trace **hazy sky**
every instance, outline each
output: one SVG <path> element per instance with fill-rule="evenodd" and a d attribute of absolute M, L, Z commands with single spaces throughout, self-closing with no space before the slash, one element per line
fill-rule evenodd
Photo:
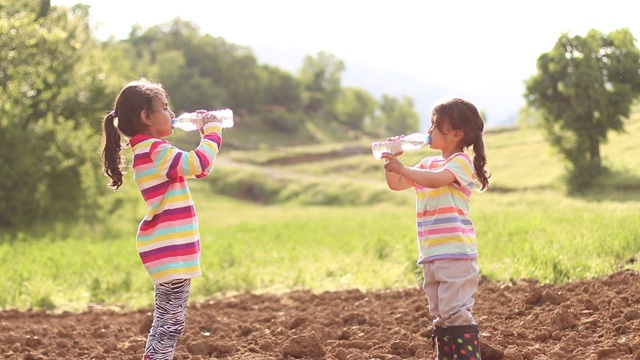
<path fill-rule="evenodd" d="M 495 93 L 498 97 L 506 89 L 520 97 L 524 90 L 523 81 L 536 73 L 536 60 L 539 55 L 550 50 L 563 32 L 584 36 L 592 27 L 605 33 L 621 28 L 629 28 L 636 38 L 640 35 L 639 4 L 629 0 L 540 0 L 536 1 L 470 0 L 435 1 L 423 0 L 224 0 L 52 0 L 52 5 L 88 4 L 97 27 L 96 35 L 103 40 L 110 35 L 125 39 L 135 23 L 147 27 L 167 22 L 177 17 L 197 24 L 203 33 L 223 37 L 229 42 L 254 48 L 261 45 L 270 45 L 286 51 L 301 50 L 309 56 L 325 50 L 348 63 L 361 63 L 373 68 L 402 72 L 433 83 L 475 92 Z M 299 65 L 303 59 L 296 59 Z"/>

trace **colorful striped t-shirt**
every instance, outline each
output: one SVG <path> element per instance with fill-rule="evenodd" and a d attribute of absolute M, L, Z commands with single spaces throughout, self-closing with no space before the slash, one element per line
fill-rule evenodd
<path fill-rule="evenodd" d="M 416 205 L 417 239 L 420 253 L 418 263 L 419 264 L 442 259 L 473 259 L 478 257 L 475 229 L 469 217 L 470 208 L 469 203 L 472 191 L 475 184 L 473 163 L 466 153 L 457 153 L 446 159 L 440 156 L 424 158 L 417 166 L 422 169 L 437 171 L 448 171 L 452 173 L 456 180 L 449 185 L 438 188 L 428 188 L 412 183 L 416 191 Z"/>
<path fill-rule="evenodd" d="M 142 262 L 155 284 L 173 280 L 191 278 L 201 275 L 200 260 L 200 240 L 198 222 L 194 205 L 186 180 L 188 178 L 201 178 L 207 176 L 210 172 L 221 145 L 221 127 L 219 123 L 209 123 L 204 126 L 204 134 L 198 147 L 190 152 L 183 151 L 173 146 L 167 141 L 145 135 L 137 135 L 129 140 L 133 150 L 133 166 L 135 179 L 148 208 L 148 213 L 140 223 L 137 234 L 137 248 Z"/>

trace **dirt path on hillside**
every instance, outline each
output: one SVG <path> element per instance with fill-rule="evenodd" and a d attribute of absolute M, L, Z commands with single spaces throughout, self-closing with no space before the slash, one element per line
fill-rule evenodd
<path fill-rule="evenodd" d="M 179 343 L 176 359 L 329 359 L 348 360 L 383 359 L 388 360 L 411 359 L 434 359 L 430 337 L 431 329 L 425 296 L 419 288 L 402 290 L 363 292 L 357 290 L 319 293 L 296 291 L 279 295 L 258 295 L 249 293 L 190 304 L 186 333 Z M 622 271 L 600 279 L 559 285 L 542 285 L 533 280 L 504 285 L 482 280 L 477 295 L 475 313 L 480 324 L 482 356 L 483 360 L 534 360 L 557 359 L 640 360 L 640 274 L 633 271 Z M 94 309 L 84 313 L 55 315 L 44 312 L 0 311 L 0 358 L 11 360 L 61 359 L 140 360 L 151 319 L 150 310 L 122 313 Z"/>

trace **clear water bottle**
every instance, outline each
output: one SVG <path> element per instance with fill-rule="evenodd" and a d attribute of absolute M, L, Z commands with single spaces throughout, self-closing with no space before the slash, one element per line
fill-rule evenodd
<path fill-rule="evenodd" d="M 430 134 L 426 133 L 412 133 L 412 134 L 405 136 L 399 140 L 391 141 L 376 142 L 372 143 L 372 151 L 375 158 L 380 160 L 383 153 L 389 153 L 393 154 L 399 151 L 415 150 L 419 149 L 425 145 L 431 143 Z"/>
<path fill-rule="evenodd" d="M 185 131 L 191 131 L 200 129 L 202 126 L 202 118 L 204 114 L 200 114 L 194 112 L 190 113 L 184 113 L 176 118 L 172 119 L 172 125 L 174 128 L 178 128 Z M 223 109 L 219 110 L 214 110 L 209 112 L 217 117 L 222 123 L 222 128 L 229 128 L 234 126 L 233 112 L 229 109 Z"/>

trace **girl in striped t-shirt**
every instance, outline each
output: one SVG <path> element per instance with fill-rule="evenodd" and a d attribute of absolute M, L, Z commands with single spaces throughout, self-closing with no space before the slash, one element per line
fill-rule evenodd
<path fill-rule="evenodd" d="M 437 104 L 432 110 L 431 125 L 428 132 L 431 136 L 430 148 L 440 150 L 441 155 L 425 158 L 413 167 L 405 166 L 397 157 L 403 152 L 383 154 L 386 180 L 389 188 L 396 191 L 414 188 L 416 192 L 417 239 L 420 252 L 418 262 L 423 268 L 424 281 L 423 288 L 428 298 L 430 312 L 434 319 L 434 338 L 437 345 L 438 359 L 480 359 L 478 326 L 472 315 L 473 297 L 478 285 L 478 274 L 476 236 L 474 227 L 469 217 L 469 200 L 476 181 L 480 184 L 479 192 L 488 188 L 490 173 L 485 169 L 486 157 L 483 140 L 484 121 L 474 105 L 462 99 L 454 98 Z M 472 159 L 464 150 L 472 146 Z M 395 141 L 402 136 L 388 138 Z"/>
<path fill-rule="evenodd" d="M 128 138 L 133 152 L 133 167 L 135 180 L 149 211 L 138 227 L 136 242 L 139 255 L 155 286 L 155 303 L 153 319 L 143 359 L 173 359 L 178 340 L 184 331 L 191 278 L 201 275 L 200 262 L 200 238 L 197 218 L 193 201 L 185 179 L 190 178 L 202 178 L 209 174 L 221 145 L 221 122 L 213 115 L 203 110 L 197 112 L 203 115 L 200 144 L 192 151 L 182 151 L 163 139 L 173 133 L 172 120 L 175 116 L 168 106 L 167 94 L 160 84 L 141 79 L 127 84 L 117 96 L 113 110 L 103 120 L 103 172 L 111 179 L 109 186 L 116 191 L 123 183 L 124 160 L 121 155 L 121 136 Z"/>

